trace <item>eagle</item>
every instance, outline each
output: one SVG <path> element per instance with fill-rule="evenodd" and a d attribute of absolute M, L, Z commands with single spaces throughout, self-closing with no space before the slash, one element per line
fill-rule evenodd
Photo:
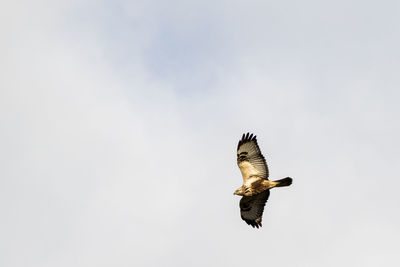
<path fill-rule="evenodd" d="M 261 152 L 257 142 L 256 135 L 247 133 L 243 135 L 238 144 L 237 151 L 237 163 L 240 169 L 243 179 L 243 185 L 234 192 L 234 195 L 242 196 L 239 204 L 240 208 L 241 217 L 247 224 L 257 228 L 262 227 L 262 217 L 265 204 L 269 197 L 271 188 L 288 186 L 292 184 L 292 178 L 288 177 L 278 180 L 272 181 L 268 180 L 269 174 L 268 166 L 264 157 Z"/>

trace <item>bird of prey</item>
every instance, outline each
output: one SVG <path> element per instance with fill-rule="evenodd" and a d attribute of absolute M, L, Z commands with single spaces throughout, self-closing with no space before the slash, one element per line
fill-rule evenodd
<path fill-rule="evenodd" d="M 234 192 L 235 195 L 243 196 L 240 201 L 240 206 L 241 218 L 248 224 L 258 228 L 262 226 L 262 216 L 265 204 L 269 197 L 271 188 L 278 187 L 288 186 L 292 184 L 292 178 L 288 177 L 278 180 L 272 181 L 268 180 L 269 172 L 267 164 L 263 155 L 262 155 L 255 135 L 247 133 L 248 134 L 243 134 L 242 139 L 239 141 L 237 149 L 237 163 L 243 177 L 243 185 Z"/>

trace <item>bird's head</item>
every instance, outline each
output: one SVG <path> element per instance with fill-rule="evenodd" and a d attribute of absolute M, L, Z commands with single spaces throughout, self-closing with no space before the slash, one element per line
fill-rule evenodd
<path fill-rule="evenodd" d="M 238 195 L 243 196 L 244 194 L 243 188 L 242 187 L 238 188 L 236 191 L 235 189 L 234 195 Z"/>

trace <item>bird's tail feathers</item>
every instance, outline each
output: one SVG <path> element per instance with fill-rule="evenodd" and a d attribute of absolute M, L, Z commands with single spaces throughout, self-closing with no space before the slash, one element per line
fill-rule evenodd
<path fill-rule="evenodd" d="M 292 183 L 292 178 L 288 177 L 278 180 L 274 181 L 276 183 L 275 187 L 281 187 L 290 186 Z"/>

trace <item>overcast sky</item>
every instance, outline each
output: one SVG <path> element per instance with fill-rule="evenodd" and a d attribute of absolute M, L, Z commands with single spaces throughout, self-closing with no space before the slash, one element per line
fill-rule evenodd
<path fill-rule="evenodd" d="M 3 267 L 50 266 L 275 266 L 399 266 L 400 231 L 399 156 L 400 116 L 400 5 L 398 1 L 318 1 L 314 0 L 296 1 L 207 1 L 123 1 L 66 0 L 6 1 L 0 3 L 0 263 Z M 236 164 L 236 145 L 243 132 L 257 133 L 260 147 L 269 164 L 271 179 L 293 176 L 292 187 L 273 189 L 265 210 L 262 229 L 253 229 L 240 219 L 238 196 L 233 196 L 233 191 L 241 185 L 242 179 Z"/>

